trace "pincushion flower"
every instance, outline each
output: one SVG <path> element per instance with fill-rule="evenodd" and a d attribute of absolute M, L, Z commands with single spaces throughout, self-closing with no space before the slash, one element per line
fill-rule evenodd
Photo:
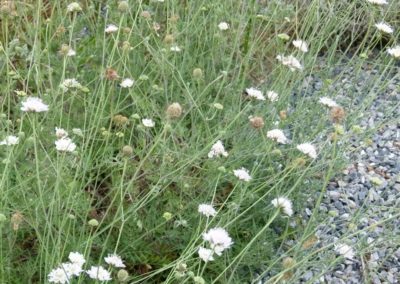
<path fill-rule="evenodd" d="M 69 279 L 70 279 L 75 276 L 78 276 L 83 272 L 82 267 L 80 264 L 76 263 L 72 263 L 68 262 L 69 263 L 62 263 L 60 266 L 65 272 L 68 278 Z"/>
<path fill-rule="evenodd" d="M 276 141 L 277 142 L 281 144 L 287 144 L 288 142 L 288 140 L 284 134 L 282 130 L 278 129 L 274 129 L 267 132 L 267 138 L 269 138 Z"/>
<path fill-rule="evenodd" d="M 108 24 L 110 25 L 107 25 L 105 29 L 105 33 L 109 33 L 108 34 L 117 32 L 118 31 L 118 27 L 117 26 L 113 24 Z"/>
<path fill-rule="evenodd" d="M 73 141 L 69 138 L 62 138 L 55 141 L 56 148 L 58 151 L 65 152 L 73 152 L 76 148 L 76 144 L 72 142 Z"/>
<path fill-rule="evenodd" d="M 333 100 L 327 97 L 322 97 L 319 99 L 319 103 L 321 103 L 321 104 L 332 108 L 333 107 L 338 107 L 339 105 Z"/>
<path fill-rule="evenodd" d="M 123 80 L 120 84 L 121 87 L 124 88 L 129 88 L 133 86 L 134 82 L 134 80 L 129 78 L 127 78 Z"/>
<path fill-rule="evenodd" d="M 253 178 L 250 175 L 248 170 L 242 167 L 243 168 L 238 169 L 233 171 L 235 176 L 240 180 L 242 180 L 248 182 Z"/>
<path fill-rule="evenodd" d="M 84 257 L 81 253 L 77 252 L 70 252 L 69 256 L 68 257 L 70 261 L 71 262 L 79 265 L 82 266 L 86 261 Z"/>
<path fill-rule="evenodd" d="M 226 157 L 228 156 L 228 152 L 226 152 L 222 142 L 221 140 L 218 140 L 211 148 L 210 152 L 208 153 L 208 157 L 211 158 L 223 156 Z"/>
<path fill-rule="evenodd" d="M 246 90 L 245 91 L 248 96 L 254 98 L 258 100 L 266 100 L 262 92 L 259 90 L 255 88 L 251 87 L 252 88 L 246 88 Z"/>
<path fill-rule="evenodd" d="M 349 246 L 346 244 L 337 244 L 339 245 L 335 245 L 335 251 L 341 255 L 348 259 L 354 259 L 355 254 L 353 248 Z"/>
<path fill-rule="evenodd" d="M 287 56 L 281 55 L 279 55 L 276 57 L 278 61 L 279 61 L 284 65 L 288 67 L 292 71 L 298 70 L 302 70 L 303 68 L 303 67 L 299 61 L 298 59 L 291 55 Z"/>
<path fill-rule="evenodd" d="M 65 79 L 61 85 L 60 86 L 65 92 L 71 89 L 81 89 L 82 87 L 82 85 L 74 78 L 70 78 L 72 79 Z"/>
<path fill-rule="evenodd" d="M 273 199 L 271 202 L 273 206 L 277 208 L 282 209 L 283 213 L 289 216 L 291 216 L 293 215 L 292 202 L 288 199 L 285 197 L 280 197 Z"/>
<path fill-rule="evenodd" d="M 179 46 L 175 45 L 174 45 L 170 47 L 170 51 L 175 52 L 181 52 L 181 48 Z"/>
<path fill-rule="evenodd" d="M 385 33 L 392 34 L 394 31 L 392 27 L 388 24 L 384 22 L 378 22 L 380 23 L 376 23 L 375 26 L 378 30 Z"/>
<path fill-rule="evenodd" d="M 68 137 L 68 132 L 66 131 L 62 128 L 55 127 L 56 137 L 59 139 L 63 138 Z"/>
<path fill-rule="evenodd" d="M 206 217 L 215 216 L 217 213 L 215 209 L 214 209 L 212 205 L 206 204 L 200 204 L 198 207 L 198 212 L 206 216 Z"/>
<path fill-rule="evenodd" d="M 299 40 L 294 40 L 292 43 L 296 48 L 305 53 L 308 52 L 308 46 L 306 42 L 302 40 L 298 39 Z"/>
<path fill-rule="evenodd" d="M 115 267 L 122 268 L 126 267 L 122 260 L 121 257 L 115 254 L 111 254 L 104 258 L 105 262 Z"/>
<path fill-rule="evenodd" d="M 217 227 L 218 228 L 213 228 L 208 231 L 209 232 L 203 233 L 203 239 L 209 243 L 210 247 L 217 255 L 221 255 L 224 250 L 229 248 L 232 246 L 233 242 L 227 231 L 223 228 Z"/>
<path fill-rule="evenodd" d="M 86 272 L 91 279 L 93 279 L 103 281 L 108 281 L 112 280 L 111 275 L 111 273 L 107 271 L 107 270 L 100 266 L 93 266 L 87 271 Z"/>
<path fill-rule="evenodd" d="M 22 104 L 21 110 L 25 112 L 45 112 L 49 110 L 48 105 L 44 104 L 42 100 L 40 98 L 34 97 L 28 97 Z"/>
<path fill-rule="evenodd" d="M 389 54 L 390 55 L 394 57 L 395 58 L 400 58 L 400 45 L 396 46 L 392 48 L 389 48 L 387 51 Z"/>
<path fill-rule="evenodd" d="M 55 268 L 57 269 L 53 269 L 48 275 L 48 280 L 50 283 L 54 283 L 61 284 L 69 283 L 69 279 L 64 269 L 60 268 Z"/>
<path fill-rule="evenodd" d="M 317 157 L 317 153 L 315 147 L 310 143 L 305 143 L 297 145 L 297 149 L 303 153 L 309 156 L 314 159 Z"/>
<path fill-rule="evenodd" d="M 78 12 L 82 11 L 82 9 L 79 3 L 77 2 L 73 2 L 69 4 L 68 4 L 67 8 L 67 12 L 73 13 L 74 12 Z"/>
<path fill-rule="evenodd" d="M 279 97 L 278 93 L 277 93 L 273 91 L 268 91 L 267 94 L 266 93 L 268 99 L 272 102 L 273 102 L 277 101 Z"/>
<path fill-rule="evenodd" d="M 198 252 L 200 258 L 205 262 L 212 261 L 214 260 L 213 256 L 214 252 L 213 250 L 202 247 L 199 247 Z"/>
<path fill-rule="evenodd" d="M 218 24 L 218 28 L 222 31 L 228 30 L 229 28 L 229 24 L 225 22 L 221 22 Z"/>
<path fill-rule="evenodd" d="M 17 145 L 19 142 L 19 138 L 15 136 L 11 135 L 9 136 L 8 136 L 3 140 L 0 142 L 0 145 L 5 145 L 10 146 Z"/>
<path fill-rule="evenodd" d="M 145 118 L 146 119 L 142 119 L 142 122 L 145 127 L 149 127 L 150 128 L 155 126 L 155 122 L 151 119 Z"/>
<path fill-rule="evenodd" d="M 367 0 L 367 2 L 378 5 L 384 5 L 388 4 L 387 0 Z"/>

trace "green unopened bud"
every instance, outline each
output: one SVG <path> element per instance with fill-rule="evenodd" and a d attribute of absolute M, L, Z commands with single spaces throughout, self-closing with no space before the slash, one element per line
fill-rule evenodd
<path fill-rule="evenodd" d="M 120 1 L 118 5 L 118 9 L 119 11 L 124 13 L 128 11 L 129 9 L 129 3 L 126 1 Z"/>
<path fill-rule="evenodd" d="M 227 172 L 226 171 L 226 168 L 222 166 L 220 166 L 219 168 L 218 166 L 218 171 L 222 172 L 223 173 Z"/>
<path fill-rule="evenodd" d="M 132 156 L 133 152 L 133 148 L 131 146 L 127 145 L 126 145 L 122 148 L 122 152 L 124 156 L 128 157 Z"/>
<path fill-rule="evenodd" d="M 280 33 L 282 34 L 278 34 L 277 37 L 282 40 L 287 41 L 290 39 L 290 36 L 285 33 Z"/>
<path fill-rule="evenodd" d="M 99 224 L 99 223 L 96 219 L 92 219 L 88 221 L 88 225 L 93 227 L 97 227 Z"/>
<path fill-rule="evenodd" d="M 167 221 L 171 220 L 173 216 L 172 213 L 168 212 L 166 212 L 163 214 L 163 218 Z"/>
<path fill-rule="evenodd" d="M 203 73 L 202 69 L 198 68 L 195 68 L 193 71 L 193 77 L 196 79 L 201 79 L 203 77 Z"/>
<path fill-rule="evenodd" d="M 194 283 L 197 284 L 205 284 L 205 280 L 200 276 L 195 276 L 193 279 Z"/>
<path fill-rule="evenodd" d="M 129 276 L 129 275 L 128 271 L 124 270 L 125 269 L 120 269 L 117 274 L 117 277 L 120 282 L 126 282 L 128 280 Z"/>

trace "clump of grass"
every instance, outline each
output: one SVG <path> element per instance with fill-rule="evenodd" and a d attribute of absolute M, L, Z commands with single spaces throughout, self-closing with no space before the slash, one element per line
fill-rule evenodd
<path fill-rule="evenodd" d="M 255 271 L 266 267 L 264 274 L 271 272 L 277 281 L 284 278 L 295 280 L 313 260 L 313 256 L 324 249 L 312 250 L 317 225 L 323 217 L 317 210 L 328 181 L 343 165 L 342 154 L 345 150 L 350 134 L 337 133 L 351 128 L 362 109 L 340 104 L 323 108 L 319 103 L 320 96 L 335 99 L 336 93 L 328 88 L 332 80 L 340 80 L 341 76 L 332 77 L 330 69 L 337 65 L 352 66 L 357 74 L 366 60 L 381 72 L 368 90 L 381 89 L 395 60 L 386 52 L 386 47 L 394 47 L 397 33 L 382 36 L 372 25 L 380 15 L 389 23 L 398 4 L 392 2 L 388 8 L 371 7 L 366 1 L 295 1 L 285 6 L 283 1 L 83 1 L 72 3 L 57 1 L 4 1 L 0 4 L 1 20 L 1 133 L 1 162 L 0 230 L 1 234 L 0 283 L 62 281 L 65 268 L 77 263 L 69 257 L 69 266 L 62 264 L 72 252 L 79 252 L 86 261 L 74 269 L 83 270 L 72 277 L 75 282 L 82 283 L 91 279 L 154 283 L 194 282 L 199 283 L 243 283 L 252 279 Z M 309 96 L 299 95 L 301 84 L 311 74 L 319 74 L 326 82 L 324 89 Z M 319 196 L 311 219 L 305 223 L 298 213 L 309 196 Z M 374 58 L 367 58 L 376 47 L 383 48 Z M 375 94 L 371 90 L 362 107 L 366 107 Z M 123 261 L 123 271 L 110 267 Z M 318 63 L 322 55 L 326 60 L 325 66 Z"/>

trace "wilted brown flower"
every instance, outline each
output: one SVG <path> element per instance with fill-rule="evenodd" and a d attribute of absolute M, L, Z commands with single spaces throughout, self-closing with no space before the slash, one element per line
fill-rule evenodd
<path fill-rule="evenodd" d="M 164 39 L 164 43 L 166 44 L 170 44 L 174 43 L 175 39 L 173 35 L 172 34 L 169 34 L 165 35 Z"/>
<path fill-rule="evenodd" d="M 262 128 L 264 125 L 264 121 L 262 117 L 256 116 L 251 118 L 250 119 L 250 123 L 253 128 L 258 129 Z"/>
<path fill-rule="evenodd" d="M 151 15 L 149 11 L 143 11 L 140 15 L 145 18 L 148 19 L 152 18 L 151 17 Z"/>
<path fill-rule="evenodd" d="M 116 70 L 112 68 L 110 68 L 110 67 L 106 69 L 105 74 L 106 79 L 111 80 L 116 80 L 120 77 L 119 76 Z"/>
<path fill-rule="evenodd" d="M 182 114 L 182 108 L 180 104 L 176 102 L 168 106 L 166 113 L 169 118 L 179 118 Z"/>
<path fill-rule="evenodd" d="M 280 119 L 283 120 L 287 119 L 287 111 L 285 110 L 283 110 L 279 112 Z"/>
<path fill-rule="evenodd" d="M 330 113 L 331 119 L 334 123 L 338 123 L 342 122 L 345 117 L 345 112 L 343 108 L 339 106 L 335 106 L 331 108 L 331 112 Z"/>
<path fill-rule="evenodd" d="M 18 211 L 14 213 L 11 217 L 11 223 L 13 227 L 13 230 L 16 231 L 20 228 L 19 227 L 23 221 L 23 216 L 21 212 Z"/>
<path fill-rule="evenodd" d="M 129 119 L 126 117 L 122 115 L 118 114 L 113 117 L 113 121 L 115 125 L 121 127 L 119 126 L 123 126 L 129 122 Z"/>
<path fill-rule="evenodd" d="M 314 235 L 310 236 L 307 240 L 306 239 L 302 245 L 302 248 L 306 250 L 307 249 L 311 247 L 318 242 L 318 237 Z"/>

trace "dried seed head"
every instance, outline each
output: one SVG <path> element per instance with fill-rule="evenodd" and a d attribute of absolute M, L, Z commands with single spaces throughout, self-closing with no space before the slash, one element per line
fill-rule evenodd
<path fill-rule="evenodd" d="M 130 120 L 126 117 L 122 115 L 118 114 L 113 117 L 113 121 L 115 125 L 121 127 L 119 126 L 123 126 L 126 125 L 129 121 Z"/>
<path fill-rule="evenodd" d="M 280 119 L 283 120 L 287 119 L 287 111 L 285 110 L 283 110 L 279 112 Z"/>
<path fill-rule="evenodd" d="M 122 149 L 122 151 L 123 155 L 127 157 L 131 157 L 133 154 L 133 148 L 131 146 L 127 145 L 125 145 Z"/>
<path fill-rule="evenodd" d="M 14 213 L 11 217 L 11 223 L 13 227 L 13 230 L 16 231 L 20 228 L 19 227 L 23 221 L 23 215 L 19 212 L 18 211 Z"/>
<path fill-rule="evenodd" d="M 170 118 L 179 118 L 182 114 L 182 108 L 180 104 L 178 103 L 171 103 L 173 104 L 169 105 L 166 111 L 167 116 Z"/>
<path fill-rule="evenodd" d="M 67 56 L 70 51 L 70 49 L 71 49 L 69 45 L 65 44 L 62 44 L 60 49 L 59 51 L 60 55 L 65 56 Z"/>
<path fill-rule="evenodd" d="M 128 1 L 120 1 L 118 5 L 118 10 L 123 13 L 128 12 L 129 10 L 129 5 Z"/>
<path fill-rule="evenodd" d="M 291 267 L 295 266 L 296 262 L 292 257 L 287 257 L 283 259 L 282 264 L 283 268 L 286 269 L 293 268 Z"/>
<path fill-rule="evenodd" d="M 334 123 L 338 123 L 342 122 L 345 117 L 345 112 L 343 108 L 339 106 L 336 106 L 331 108 L 331 112 L 330 113 L 331 119 Z"/>
<path fill-rule="evenodd" d="M 302 249 L 306 249 L 305 250 L 313 246 L 318 242 L 318 237 L 314 235 L 311 236 L 306 240 L 305 241 L 302 245 Z"/>
<path fill-rule="evenodd" d="M 304 158 L 300 157 L 298 158 L 297 158 L 293 161 L 293 165 L 294 167 L 298 167 L 300 168 L 305 166 L 306 162 L 306 160 Z"/>
<path fill-rule="evenodd" d="M 116 70 L 112 68 L 107 68 L 105 74 L 106 79 L 111 80 L 117 80 L 119 78 L 118 74 Z"/>
<path fill-rule="evenodd" d="M 193 77 L 196 79 L 201 79 L 203 76 L 203 72 L 201 68 L 195 68 L 192 73 Z"/>
<path fill-rule="evenodd" d="M 56 31 L 55 33 L 57 36 L 61 36 L 62 35 L 66 32 L 66 28 L 63 26 L 59 26 Z"/>
<path fill-rule="evenodd" d="M 172 34 L 169 34 L 165 35 L 164 39 L 164 43 L 166 44 L 170 44 L 174 43 L 175 39 L 173 35 Z"/>
<path fill-rule="evenodd" d="M 250 119 L 250 123 L 253 128 L 258 129 L 262 128 L 264 125 L 264 121 L 262 117 L 256 116 L 251 118 Z"/>
<path fill-rule="evenodd" d="M 173 23 L 177 23 L 178 19 L 179 21 L 179 16 L 177 15 L 172 15 L 169 19 L 170 22 Z"/>
<path fill-rule="evenodd" d="M 140 15 L 146 19 L 150 19 L 151 17 L 151 15 L 149 11 L 143 11 Z"/>

